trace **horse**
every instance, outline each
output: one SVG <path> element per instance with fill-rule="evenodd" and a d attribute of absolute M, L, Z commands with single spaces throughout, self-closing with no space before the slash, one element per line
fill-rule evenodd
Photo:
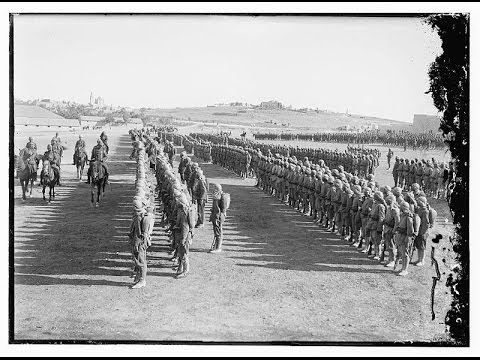
<path fill-rule="evenodd" d="M 36 156 L 27 163 L 23 159 L 23 150 L 17 160 L 18 162 L 18 167 L 17 174 L 21 184 L 22 188 L 22 200 L 26 200 L 26 193 L 28 190 L 28 184 L 30 181 L 30 192 L 29 197 L 32 197 L 33 186 L 33 182 L 36 180 L 37 176 L 38 163 L 41 158 L 40 154 Z"/>
<path fill-rule="evenodd" d="M 85 165 L 87 161 L 87 155 L 85 151 L 77 151 L 75 155 L 75 162 L 77 170 L 77 178 L 80 182 L 82 179 L 83 173 Z"/>
<path fill-rule="evenodd" d="M 58 180 L 58 174 L 55 174 L 54 170 L 50 163 L 48 160 L 43 162 L 42 172 L 41 175 L 41 179 L 40 181 L 43 186 L 42 195 L 43 193 L 43 200 L 46 200 L 45 195 L 45 190 L 48 185 L 49 189 L 49 198 L 48 202 L 50 203 L 52 199 L 52 197 L 55 198 L 55 193 L 54 189 L 56 184 Z"/>
<path fill-rule="evenodd" d="M 97 190 L 97 198 L 95 203 L 95 207 L 99 207 L 100 195 L 100 191 L 105 197 L 105 189 L 106 183 L 108 179 L 108 175 L 106 173 L 102 163 L 100 160 L 95 160 L 93 163 L 91 177 L 91 205 L 93 208 L 94 201 L 94 197 L 95 187 Z"/>

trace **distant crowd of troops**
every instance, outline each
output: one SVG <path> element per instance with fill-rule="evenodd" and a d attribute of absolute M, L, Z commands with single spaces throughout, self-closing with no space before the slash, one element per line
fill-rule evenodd
<path fill-rule="evenodd" d="M 387 146 L 393 146 L 416 149 L 442 149 L 446 147 L 443 136 L 437 133 L 430 132 L 424 133 L 416 133 L 408 131 L 394 131 L 380 132 L 376 130 L 371 130 L 358 133 L 350 132 L 336 132 L 314 133 L 282 133 L 278 134 L 274 133 L 253 133 L 255 140 L 311 141 L 318 142 L 333 142 L 353 144 L 381 144 Z"/>
<path fill-rule="evenodd" d="M 419 160 L 417 158 L 410 160 L 402 158 L 396 157 L 392 172 L 394 180 L 394 185 L 402 189 L 408 189 L 415 183 L 419 185 L 428 196 L 435 198 L 442 199 L 446 198 L 448 188 L 454 176 L 453 163 L 448 164 L 443 162 L 437 162 L 433 157 L 431 161 L 423 159 Z"/>
<path fill-rule="evenodd" d="M 301 158 L 307 157 L 313 162 L 318 163 L 321 159 L 328 167 L 335 167 L 342 165 L 348 171 L 360 176 L 365 176 L 368 174 L 374 174 L 376 169 L 379 165 L 380 152 L 375 149 L 367 149 L 359 147 L 348 147 L 345 152 L 320 148 L 302 148 L 298 147 L 263 144 L 255 142 L 229 138 L 227 144 L 223 146 L 223 139 L 216 135 L 208 134 L 191 134 L 188 136 L 184 136 L 185 149 L 197 151 L 201 159 L 212 161 L 232 170 L 239 175 L 244 176 L 253 173 L 251 167 L 257 163 L 262 157 L 266 157 L 276 154 L 288 158 L 296 157 Z"/>
<path fill-rule="evenodd" d="M 337 234 L 371 258 L 396 271 L 399 276 L 407 275 L 409 265 L 416 249 L 418 253 L 415 265 L 424 266 L 426 243 L 436 218 L 436 211 L 428 204 L 426 192 L 430 193 L 429 182 L 412 183 L 400 182 L 393 189 L 388 186 L 380 186 L 375 180 L 374 171 L 368 167 L 354 166 L 344 159 L 355 153 L 365 158 L 378 156 L 377 152 L 359 147 L 352 147 L 344 154 L 322 149 L 302 149 L 289 147 L 287 155 L 271 152 L 279 147 L 261 144 L 254 149 L 251 142 L 229 139 L 229 145 L 222 145 L 216 135 L 200 134 L 191 134 L 182 138 L 185 148 L 191 149 L 203 159 L 234 170 L 238 175 L 245 177 L 253 173 L 257 180 L 257 187 L 305 215 L 310 217 L 320 226 Z M 320 154 L 330 155 L 327 161 L 318 157 Z M 364 154 L 365 149 L 372 153 Z"/>

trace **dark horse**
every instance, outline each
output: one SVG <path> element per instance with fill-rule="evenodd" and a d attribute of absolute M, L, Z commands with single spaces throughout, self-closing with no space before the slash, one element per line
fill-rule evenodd
<path fill-rule="evenodd" d="M 105 187 L 108 177 L 101 161 L 95 160 L 93 163 L 91 177 L 91 206 L 93 207 L 94 202 L 95 188 L 97 189 L 97 196 L 95 204 L 96 208 L 99 206 L 100 196 L 101 191 L 104 196 L 105 194 Z"/>
<path fill-rule="evenodd" d="M 82 180 L 83 173 L 86 162 L 88 161 L 86 152 L 78 149 L 75 155 L 75 162 L 77 170 L 77 179 Z"/>
<path fill-rule="evenodd" d="M 56 184 L 58 180 L 58 174 L 55 174 L 54 170 L 51 165 L 49 160 L 43 162 L 43 165 L 41 175 L 41 183 L 43 186 L 42 195 L 43 193 L 43 199 L 46 200 L 45 195 L 45 190 L 48 185 L 49 189 L 49 198 L 48 202 L 50 203 L 52 199 L 52 197 L 55 198 L 55 191 L 54 189 Z"/>
<path fill-rule="evenodd" d="M 32 197 L 33 183 L 37 177 L 37 172 L 38 166 L 41 156 L 39 155 L 33 158 L 26 164 L 23 158 L 23 150 L 17 158 L 18 167 L 17 174 L 20 181 L 22 188 L 22 199 L 26 201 L 26 193 L 28 190 L 28 184 L 30 181 L 30 192 L 29 197 Z"/>

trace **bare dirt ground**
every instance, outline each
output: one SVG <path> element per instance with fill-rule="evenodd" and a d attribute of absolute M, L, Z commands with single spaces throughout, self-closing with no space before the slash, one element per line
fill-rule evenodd
<path fill-rule="evenodd" d="M 112 184 L 98 209 L 89 208 L 90 186 L 75 180 L 73 165 L 63 165 L 64 185 L 58 189 L 58 197 L 49 205 L 43 202 L 39 188 L 35 188 L 33 199 L 21 202 L 19 180 L 15 179 L 14 238 L 14 340 L 106 340 L 273 341 L 339 341 L 343 342 L 422 341 L 445 339 L 444 315 L 449 307 L 450 297 L 444 284 L 451 265 L 451 247 L 446 239 L 436 250 L 442 276 L 435 293 L 437 319 L 431 320 L 430 297 L 433 269 L 429 264 L 423 268 L 412 267 L 408 277 L 402 278 L 354 250 L 336 236 L 317 227 L 310 220 L 253 187 L 254 179 L 243 180 L 216 165 L 199 163 L 210 182 L 220 182 L 233 199 L 225 226 L 224 252 L 216 255 L 207 253 L 213 237 L 211 224 L 196 231 L 191 252 L 191 273 L 185 279 L 175 279 L 167 251 L 167 238 L 158 221 L 154 230 L 153 244 L 148 253 L 147 288 L 131 291 L 131 258 L 126 234 L 130 225 L 132 198 L 134 194 L 135 164 L 129 159 L 131 144 L 129 136 L 111 136 L 112 154 L 109 164 Z"/>

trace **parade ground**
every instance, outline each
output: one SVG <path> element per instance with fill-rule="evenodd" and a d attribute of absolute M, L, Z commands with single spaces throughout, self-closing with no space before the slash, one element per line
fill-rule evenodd
<path fill-rule="evenodd" d="M 336 235 L 314 225 L 312 221 L 256 188 L 254 179 L 243 180 L 233 173 L 214 165 L 197 160 L 210 183 L 219 182 L 232 199 L 225 224 L 223 253 L 215 254 L 208 253 L 213 237 L 211 223 L 195 230 L 190 256 L 190 274 L 182 279 L 175 279 L 169 254 L 168 239 L 160 220 L 156 222 L 148 255 L 147 287 L 137 290 L 131 290 L 132 258 L 127 238 L 132 216 L 131 203 L 135 189 L 135 162 L 129 158 L 133 145 L 126 129 L 108 130 L 110 184 L 98 208 L 90 208 L 90 186 L 76 179 L 76 170 L 72 164 L 73 146 L 81 132 L 90 151 L 101 131 L 59 133 L 67 147 L 62 162 L 62 186 L 55 188 L 56 198 L 50 205 L 42 199 L 41 187 L 35 185 L 32 198 L 22 201 L 19 180 L 14 178 L 14 269 L 13 336 L 15 340 L 68 340 L 246 342 L 397 342 L 401 343 L 447 340 L 444 318 L 451 302 L 450 290 L 444 284 L 455 263 L 449 239 L 451 220 L 446 203 L 432 199 L 431 203 L 439 213 L 433 232 L 444 234 L 444 239 L 435 248 L 435 256 L 440 267 L 441 279 L 434 292 L 434 321 L 431 304 L 432 278 L 436 273 L 430 262 L 432 243 L 427 243 L 427 262 L 423 268 L 411 266 L 407 277 L 396 276 L 391 270 L 366 257 Z M 53 131 L 33 135 L 41 154 L 54 135 Z M 386 171 L 386 153 L 382 149 L 381 182 L 392 186 L 393 178 Z M 15 134 L 15 147 L 23 147 L 28 140 L 29 133 Z M 207 219 L 211 204 L 210 199 L 206 207 Z M 393 149 L 399 156 L 403 149 Z M 178 168 L 178 154 L 173 167 Z"/>

